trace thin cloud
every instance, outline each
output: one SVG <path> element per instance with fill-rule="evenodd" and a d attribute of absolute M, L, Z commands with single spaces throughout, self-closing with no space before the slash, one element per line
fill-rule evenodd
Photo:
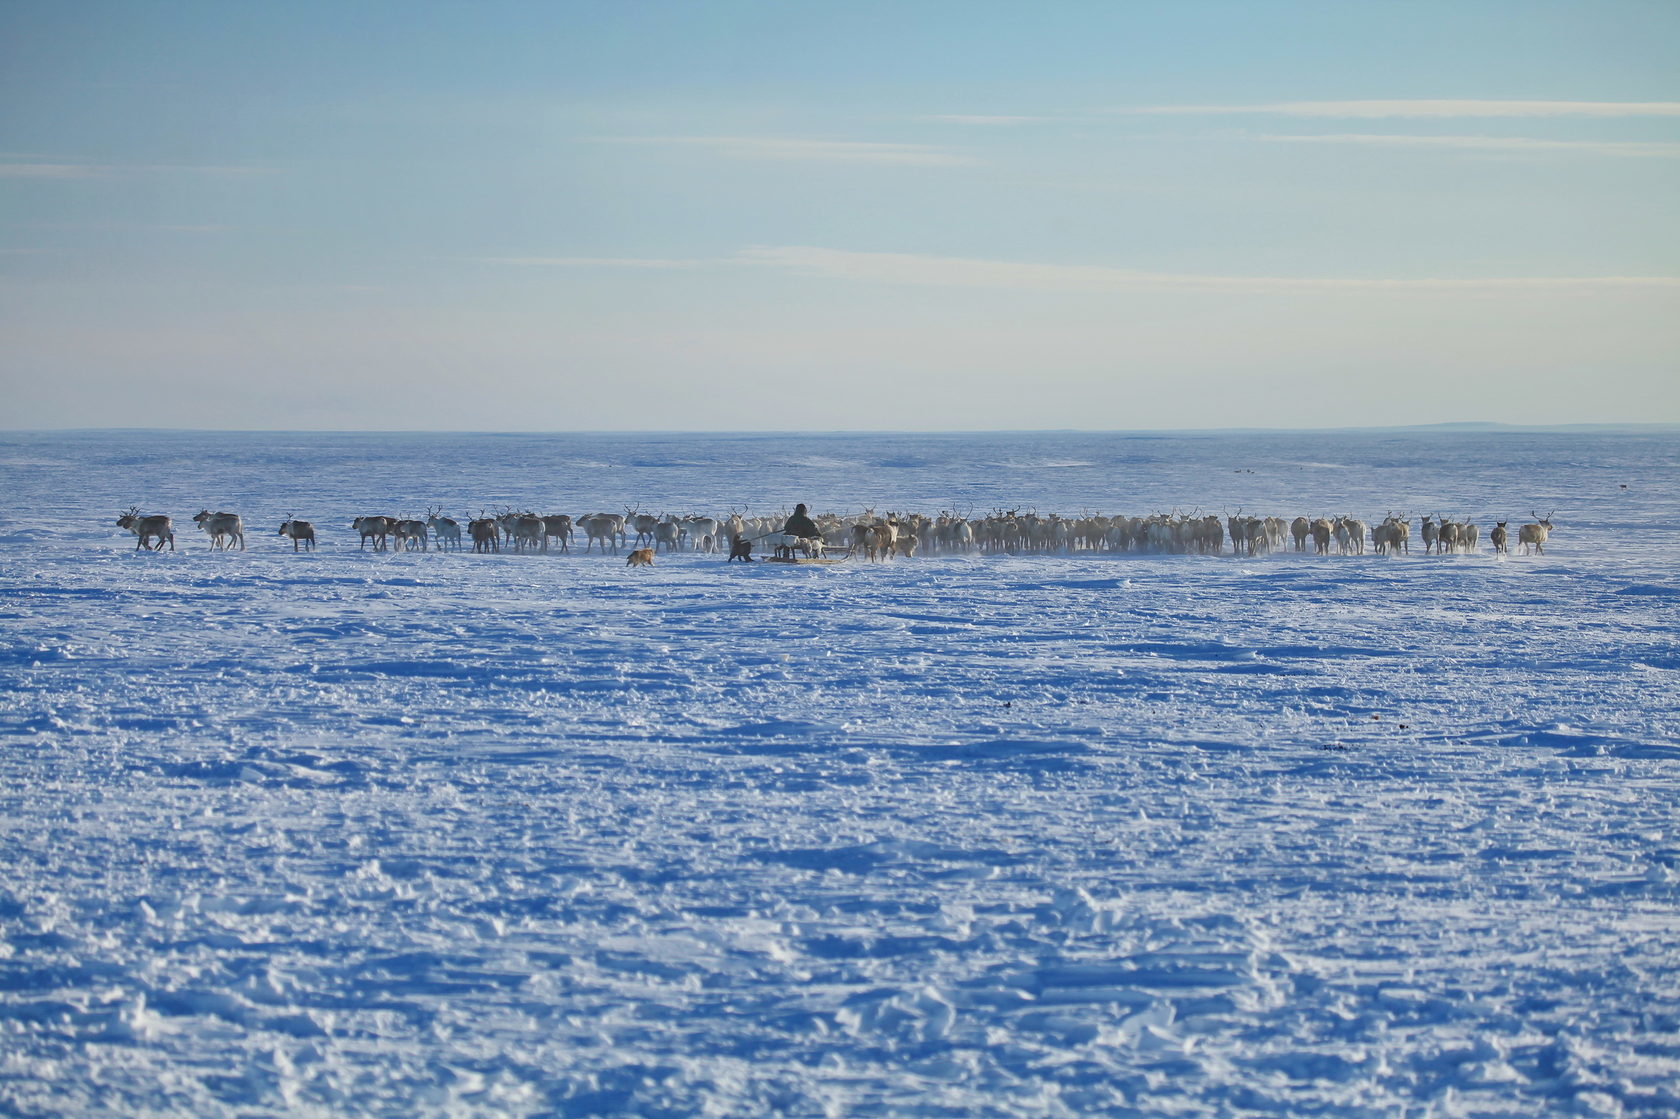
<path fill-rule="evenodd" d="M 1052 264 L 898 253 L 848 251 L 808 246 L 755 246 L 719 258 L 489 257 L 480 260 L 504 265 L 659 271 L 746 268 L 764 269 L 800 277 L 907 286 L 1085 293 L 1159 291 L 1252 293 L 1318 290 L 1418 292 L 1522 289 L 1680 288 L 1680 277 L 1646 276 L 1411 278 L 1253 276 L 1154 272 L 1099 265 Z"/>
<path fill-rule="evenodd" d="M 29 179 L 81 179 L 99 177 L 107 172 L 106 168 L 88 165 L 61 163 L 29 162 L 25 163 L 0 163 L 0 178 Z"/>
<path fill-rule="evenodd" d="M 540 256 L 521 256 L 517 257 L 487 257 L 481 259 L 488 263 L 524 266 L 577 268 L 606 268 L 659 271 L 666 270 L 688 270 L 728 263 L 728 261 L 696 259 L 623 258 L 567 256 L 544 257 Z"/>
<path fill-rule="evenodd" d="M 1680 277 L 1655 276 L 1439 278 L 1374 278 L 1245 276 L 1145 272 L 1104 266 L 1030 263 L 908 254 L 846 251 L 802 246 L 746 248 L 735 256 L 738 261 L 806 277 L 916 286 L 1095 293 L 1131 291 L 1166 291 L 1259 292 L 1317 290 L 1374 291 L 1434 291 L 1508 289 L 1566 289 L 1624 287 L 1680 288 Z"/>
<path fill-rule="evenodd" d="M 980 162 L 972 157 L 925 145 L 858 141 L 838 141 L 767 137 L 700 136 L 696 137 L 636 137 L 598 138 L 594 142 L 702 148 L 729 158 L 771 161 L 806 161 L 915 166 L 962 166 Z"/>
<path fill-rule="evenodd" d="M 1423 148 L 1440 148 L 1521 154 L 1530 153 L 1549 153 L 1671 158 L 1680 156 L 1680 142 L 1550 140 L 1534 138 L 1455 135 L 1346 134 L 1303 135 L 1268 134 L 1255 137 L 1266 142 L 1357 145 Z"/>
<path fill-rule="evenodd" d="M 69 179 L 109 178 L 135 174 L 177 173 L 242 176 L 274 173 L 271 168 L 231 165 L 139 164 L 103 164 L 77 162 L 18 161 L 0 161 L 0 178 Z"/>
<path fill-rule="evenodd" d="M 925 122 L 944 123 L 990 127 L 1005 127 L 1044 122 L 1053 118 L 1038 116 L 1006 115 L 940 114 L 919 116 L 913 119 Z"/>
<path fill-rule="evenodd" d="M 1145 107 L 1125 111 L 1148 114 L 1205 114 L 1210 115 L 1257 114 L 1320 118 L 1500 118 L 1680 116 L 1680 102 L 1617 102 L 1548 100 L 1420 99 L 1398 100 L 1299 101 L 1245 105 L 1190 105 Z"/>
<path fill-rule="evenodd" d="M 72 232 L 76 233 L 97 232 L 207 234 L 230 232 L 239 227 L 220 224 L 161 224 L 114 222 L 28 222 L 22 227 L 41 232 Z"/>

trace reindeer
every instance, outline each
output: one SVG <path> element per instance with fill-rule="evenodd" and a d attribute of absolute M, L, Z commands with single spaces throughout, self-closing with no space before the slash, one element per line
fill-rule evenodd
<path fill-rule="evenodd" d="M 355 518 L 351 527 L 360 534 L 359 551 L 365 550 L 368 540 L 374 540 L 374 550 L 378 552 L 387 550 L 387 539 L 395 525 L 395 518 L 383 516 L 366 516 Z"/>
<path fill-rule="evenodd" d="M 1379 554 L 1391 555 L 1407 549 L 1407 538 L 1409 534 L 1409 523 L 1393 514 L 1389 514 L 1381 523 L 1372 527 L 1371 534 L 1374 550 Z"/>
<path fill-rule="evenodd" d="M 503 539 L 508 544 L 517 547 L 516 536 L 516 528 L 518 515 L 509 508 L 503 507 L 493 518 Z"/>
<path fill-rule="evenodd" d="M 1353 554 L 1363 555 L 1368 534 L 1368 528 L 1367 523 L 1357 518 L 1347 517 L 1346 522 Z"/>
<path fill-rule="evenodd" d="M 1378 554 L 1389 554 L 1392 548 L 1397 547 L 1392 526 L 1389 522 L 1385 521 L 1374 526 L 1371 531 L 1374 551 Z"/>
<path fill-rule="evenodd" d="M 421 551 L 428 551 L 428 526 L 426 521 L 417 519 L 397 519 L 392 526 L 392 546 L 394 551 L 413 550 L 417 543 Z"/>
<path fill-rule="evenodd" d="M 1345 555 L 1349 553 L 1352 547 L 1351 534 L 1348 517 L 1338 516 L 1333 521 L 1334 533 L 1338 554 Z"/>
<path fill-rule="evenodd" d="M 653 544 L 655 540 L 654 534 L 660 519 L 652 514 L 639 513 L 627 508 L 624 521 L 625 528 L 635 530 L 636 535 L 632 547 L 640 548 L 644 543 Z"/>
<path fill-rule="evenodd" d="M 1227 530 L 1232 543 L 1233 555 L 1241 555 L 1249 540 L 1248 522 L 1241 517 L 1242 509 L 1240 506 L 1236 513 L 1227 515 Z"/>
<path fill-rule="evenodd" d="M 1201 518 L 1194 530 L 1195 543 L 1198 551 L 1202 554 L 1220 554 L 1223 550 L 1225 530 L 1218 516 L 1209 514 Z"/>
<path fill-rule="evenodd" d="M 1523 554 L 1528 554 L 1531 546 L 1535 553 L 1544 554 L 1544 544 L 1547 540 L 1552 529 L 1551 517 L 1555 511 L 1548 513 L 1544 518 L 1531 509 L 1531 514 L 1535 516 L 1537 522 L 1521 526 L 1519 530 L 1519 543 L 1523 549 Z"/>
<path fill-rule="evenodd" d="M 294 518 L 288 518 L 279 528 L 278 536 L 290 538 L 294 547 L 294 552 L 299 551 L 300 543 L 306 545 L 308 550 L 313 550 L 316 546 L 315 532 L 312 524 L 307 521 L 301 521 Z"/>
<path fill-rule="evenodd" d="M 1496 554 L 1508 554 L 1508 544 L 1507 521 L 1498 521 L 1490 532 L 1490 541 L 1494 547 Z"/>
<path fill-rule="evenodd" d="M 445 550 L 447 545 L 452 543 L 454 550 L 461 550 L 461 534 L 460 525 L 455 519 L 441 516 L 441 509 L 435 510 L 428 507 L 425 525 L 431 530 L 435 542 L 440 551 Z"/>
<path fill-rule="evenodd" d="M 1399 549 L 1410 556 L 1411 552 L 1411 516 L 1400 516 L 1392 512 L 1383 518 L 1383 523 L 1394 527 L 1389 536 L 1389 546 L 1398 543 Z"/>
<path fill-rule="evenodd" d="M 236 541 L 241 551 L 245 549 L 242 521 L 238 514 L 222 512 L 212 513 L 206 509 L 192 518 L 210 537 L 212 550 L 229 549 Z"/>
<path fill-rule="evenodd" d="M 1311 522 L 1311 530 L 1317 555 L 1329 555 L 1330 546 L 1334 533 L 1332 522 L 1328 518 L 1318 517 Z"/>
<path fill-rule="evenodd" d="M 723 538 L 724 527 L 716 518 L 691 515 L 680 522 L 682 534 L 692 542 L 694 550 L 710 553 L 715 550 L 716 542 Z"/>
<path fill-rule="evenodd" d="M 569 553 L 569 543 L 573 533 L 573 521 L 569 515 L 556 514 L 542 517 L 544 524 L 545 543 L 544 547 L 547 551 L 547 539 L 553 538 L 558 540 L 561 550 Z"/>
<path fill-rule="evenodd" d="M 1438 514 L 1424 516 L 1421 523 L 1421 536 L 1425 544 L 1426 555 L 1436 550 L 1439 538 L 1439 527 L 1437 523 L 1441 519 Z"/>
<path fill-rule="evenodd" d="M 973 550 L 975 539 L 973 528 L 965 519 L 942 511 L 934 526 L 933 538 L 939 550 L 953 552 L 967 552 Z"/>
<path fill-rule="evenodd" d="M 1290 532 L 1293 538 L 1295 551 L 1304 552 L 1307 539 L 1310 533 L 1310 521 L 1304 516 L 1297 516 L 1290 522 Z"/>
<path fill-rule="evenodd" d="M 500 537 L 499 526 L 494 518 L 485 516 L 482 509 L 479 517 L 469 521 L 468 530 L 473 543 L 473 552 L 478 553 L 486 553 L 500 550 Z"/>
<path fill-rule="evenodd" d="M 547 543 L 546 520 L 532 513 L 528 512 L 523 514 L 511 514 L 503 520 L 503 528 L 507 531 L 516 551 L 523 551 L 527 548 L 547 552 Z"/>
<path fill-rule="evenodd" d="M 176 549 L 171 517 L 164 515 L 141 516 L 137 505 L 120 516 L 115 524 L 137 535 L 136 550 L 162 550 L 165 542 L 169 544 L 170 551 Z M 155 549 L 147 542 L 155 538 L 157 542 Z"/>
<path fill-rule="evenodd" d="M 866 548 L 866 555 L 871 562 L 888 559 L 895 554 L 898 531 L 897 522 L 890 518 L 869 527 Z"/>
<path fill-rule="evenodd" d="M 619 539 L 623 535 L 624 519 L 616 514 L 598 513 L 580 516 L 577 521 L 578 526 L 583 529 L 586 536 L 586 555 L 595 543 L 599 542 L 604 554 L 610 542 L 614 555 L 618 554 Z"/>

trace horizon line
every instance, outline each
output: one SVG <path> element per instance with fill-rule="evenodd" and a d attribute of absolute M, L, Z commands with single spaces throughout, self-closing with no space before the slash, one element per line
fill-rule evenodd
<path fill-rule="evenodd" d="M 1380 431 L 1453 433 L 1528 432 L 1582 433 L 1619 431 L 1645 433 L 1680 432 L 1680 421 L 1579 421 L 1531 423 L 1485 420 L 1466 420 L 1405 424 L 1336 424 L 1297 427 L 1253 426 L 1105 428 L 1058 427 L 1052 428 L 643 428 L 535 429 L 380 428 L 87 426 L 73 427 L 0 428 L 0 435 L 60 435 L 125 433 L 148 434 L 236 434 L 524 436 L 605 436 L 628 435 L 698 436 L 987 435 L 1039 435 L 1062 434 L 1097 435 L 1376 432 Z"/>

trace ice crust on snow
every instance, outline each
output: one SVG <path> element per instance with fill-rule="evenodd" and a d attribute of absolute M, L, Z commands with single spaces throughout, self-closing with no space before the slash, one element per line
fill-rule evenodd
<path fill-rule="evenodd" d="M 1191 436 L 531 436 L 16 433 L 0 435 L 0 767 L 0 1112 L 22 1115 L 1487 1115 L 1680 1113 L 1680 616 L 1675 613 L 1679 436 L 1397 433 Z M 966 556 L 791 570 L 684 553 L 632 572 L 612 557 L 357 553 L 351 517 L 441 504 L 460 517 L 496 499 L 573 515 L 602 507 L 719 513 L 730 507 L 1142 513 L 1171 509 L 1468 516 L 1481 522 L 1558 510 L 1545 556 L 1406 557 Z M 132 504 L 176 515 L 178 551 L 135 554 L 115 515 Z M 185 516 L 207 506 L 245 514 L 248 551 L 213 554 Z M 272 533 L 290 515 L 316 522 L 321 550 L 297 556 Z"/>

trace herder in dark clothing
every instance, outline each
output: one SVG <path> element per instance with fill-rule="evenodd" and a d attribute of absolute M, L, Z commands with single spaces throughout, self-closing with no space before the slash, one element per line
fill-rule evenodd
<path fill-rule="evenodd" d="M 818 527 L 808 515 L 806 505 L 802 503 L 796 505 L 793 515 L 789 517 L 782 529 L 782 534 L 807 539 L 814 538 L 820 540 L 824 538 Z"/>

